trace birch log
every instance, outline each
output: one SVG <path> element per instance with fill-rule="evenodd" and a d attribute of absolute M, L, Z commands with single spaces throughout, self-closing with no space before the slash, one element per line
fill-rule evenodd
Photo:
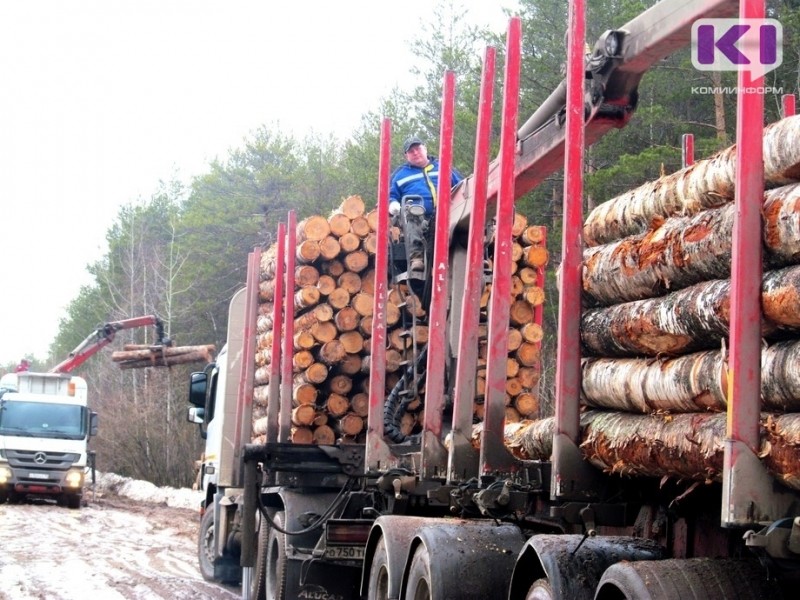
<path fill-rule="evenodd" d="M 721 279 L 729 277 L 735 205 L 728 204 L 720 208 L 707 210 L 692 217 L 672 217 L 653 230 L 612 243 L 587 249 L 584 253 L 583 276 L 583 288 L 587 298 L 601 306 L 659 296 L 709 279 Z M 765 194 L 763 238 L 766 264 L 773 269 L 800 262 L 800 185 L 794 184 L 769 191 Z"/>
<path fill-rule="evenodd" d="M 735 146 L 731 146 L 708 159 L 697 161 L 692 165 L 677 172 L 647 183 L 599 205 L 588 216 L 584 225 L 584 241 L 591 246 L 608 243 L 629 236 L 643 233 L 649 229 L 653 223 L 677 214 L 695 214 L 700 211 L 724 204 L 733 199 L 735 175 Z M 794 182 L 800 179 L 800 145 L 796 144 L 800 131 L 800 116 L 792 116 L 767 126 L 764 130 L 763 152 L 764 160 L 764 177 L 766 187 L 774 187 Z"/>
<path fill-rule="evenodd" d="M 730 315 L 730 280 L 715 280 L 698 284 L 663 297 L 625 303 L 605 308 L 585 310 L 581 323 L 581 338 L 588 355 L 598 356 L 677 355 L 717 346 L 728 334 Z M 779 327 L 797 329 L 800 325 L 800 313 L 796 308 L 800 302 L 800 267 L 796 266 L 765 273 L 762 285 L 762 304 L 765 321 L 761 327 L 765 335 L 773 333 Z"/>

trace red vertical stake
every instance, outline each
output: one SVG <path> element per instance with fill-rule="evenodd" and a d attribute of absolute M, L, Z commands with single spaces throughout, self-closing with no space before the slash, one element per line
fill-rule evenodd
<path fill-rule="evenodd" d="M 444 77 L 442 111 L 440 128 L 439 171 L 432 276 L 432 293 L 429 314 L 429 334 L 426 371 L 425 406 L 421 452 L 423 478 L 440 476 L 446 465 L 446 457 L 443 453 L 441 442 L 446 360 L 446 315 L 448 292 L 449 260 L 448 262 L 452 161 L 454 126 L 455 92 L 455 72 L 447 70 Z"/>
<path fill-rule="evenodd" d="M 754 78 L 749 70 L 741 70 L 738 74 L 737 136 L 735 186 L 736 214 L 733 229 L 731 280 L 731 316 L 727 416 L 723 479 L 722 522 L 730 524 L 748 523 L 753 520 L 752 513 L 762 510 L 765 490 L 754 490 L 752 483 L 760 445 L 761 323 L 762 249 L 760 235 L 751 235 L 755 231 L 762 231 L 761 210 L 763 199 L 763 118 L 764 112 L 763 75 Z M 764 0 L 743 0 L 740 6 L 740 18 L 762 19 L 765 13 Z"/>
<path fill-rule="evenodd" d="M 512 232 L 514 217 L 515 185 L 515 161 L 517 118 L 519 95 L 521 55 L 521 21 L 519 17 L 513 17 L 509 24 L 507 39 L 500 154 L 500 176 L 495 224 L 494 254 L 488 330 L 488 348 L 484 410 L 483 434 L 481 440 L 479 473 L 484 475 L 509 468 L 507 452 L 504 447 L 505 397 L 508 345 L 508 333 L 511 297 L 512 261 Z"/>
<path fill-rule="evenodd" d="M 683 134 L 682 139 L 682 167 L 684 168 L 694 164 L 694 138 L 693 134 Z"/>
<path fill-rule="evenodd" d="M 279 402 L 280 396 L 280 385 L 281 345 L 283 325 L 282 316 L 284 277 L 284 262 L 286 238 L 286 227 L 284 223 L 278 224 L 274 299 L 272 315 L 273 333 L 271 348 L 271 355 L 269 389 L 269 395 L 267 411 L 266 443 L 275 443 L 278 439 Z"/>
<path fill-rule="evenodd" d="M 480 298 L 482 292 L 484 235 L 488 181 L 489 155 L 491 129 L 496 49 L 488 46 L 485 51 L 480 96 L 475 158 L 473 171 L 474 177 L 473 204 L 469 226 L 465 283 L 462 299 L 458 341 L 459 355 L 456 367 L 453 397 L 452 439 L 450 451 L 448 455 L 447 480 L 451 482 L 464 481 L 476 476 L 478 471 L 478 461 L 471 443 L 473 407 L 475 392 L 478 351 L 478 334 Z"/>
<path fill-rule="evenodd" d="M 584 74 L 585 0 L 574 0 L 569 3 L 566 131 L 565 174 L 564 207 L 557 357 L 555 389 L 556 395 L 554 444 L 552 478 L 552 495 L 557 498 L 573 491 L 578 476 L 573 467 L 580 433 L 579 422 L 579 402 L 581 382 L 580 344 L 582 240 L 583 216 L 583 166 L 585 139 L 583 96 Z"/>
<path fill-rule="evenodd" d="M 388 214 L 391 149 L 391 119 L 384 119 L 381 126 L 380 153 L 377 199 L 378 222 L 376 234 L 378 240 L 375 259 L 375 275 L 372 328 L 370 346 L 369 414 L 368 415 L 365 466 L 367 472 L 385 467 L 390 455 L 384 441 L 383 409 L 385 398 L 385 378 L 387 333 L 386 328 L 386 304 L 388 296 L 388 257 L 389 229 Z"/>
<path fill-rule="evenodd" d="M 289 211 L 288 216 L 285 261 L 284 318 L 283 337 L 283 351 L 281 365 L 281 376 L 279 410 L 279 442 L 285 443 L 290 440 L 291 432 L 292 389 L 293 381 L 292 374 L 293 366 L 294 308 L 295 270 L 296 226 L 295 211 Z"/>
<path fill-rule="evenodd" d="M 796 98 L 794 94 L 786 94 L 782 96 L 782 115 L 784 118 L 790 116 L 794 116 L 796 113 Z"/>

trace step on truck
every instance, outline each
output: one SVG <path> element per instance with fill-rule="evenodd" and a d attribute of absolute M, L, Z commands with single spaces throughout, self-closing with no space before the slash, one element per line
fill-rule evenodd
<path fill-rule="evenodd" d="M 761 237 L 747 233 L 776 225 L 767 216 L 781 214 L 779 230 L 798 237 L 797 209 L 760 211 L 766 197 L 792 195 L 800 159 L 780 155 L 779 131 L 796 140 L 797 117 L 789 116 L 766 129 L 757 85 L 739 96 L 737 146 L 659 180 L 637 196 L 657 197 L 673 186 L 700 187 L 699 196 L 719 199 L 722 178 L 737 222 L 729 239 L 728 275 L 698 276 L 684 289 L 670 288 L 657 276 L 646 297 L 605 302 L 613 308 L 662 298 L 682 310 L 706 305 L 690 299 L 725 288 L 728 299 L 718 303 L 728 320 L 726 334 L 707 332 L 699 319 L 679 335 L 655 319 L 666 307 L 627 312 L 584 311 L 582 273 L 590 273 L 582 237 L 602 239 L 595 212 L 583 223 L 583 149 L 613 128 L 624 127 L 635 110 L 639 79 L 659 59 L 689 44 L 693 22 L 703 18 L 763 18 L 763 4 L 722 0 L 663 0 L 619 28 L 607 31 L 586 54 L 584 2 L 571 2 L 566 80 L 525 123 L 517 125 L 521 26 L 514 17 L 508 28 L 499 156 L 489 164 L 495 51 L 485 50 L 474 172 L 453 191 L 442 188 L 425 278 L 395 268 L 402 253 L 388 223 L 391 123 L 383 121 L 372 275 L 330 314 L 313 308 L 325 287 L 329 306 L 344 283 L 344 259 L 330 258 L 315 285 L 299 283 L 311 233 L 292 213 L 278 228 L 277 244 L 249 255 L 247 284 L 230 302 L 227 348 L 216 363 L 191 376 L 189 420 L 199 424 L 207 443 L 200 471 L 205 498 L 198 546 L 203 576 L 242 584 L 242 598 L 295 599 L 646 599 L 791 597 L 800 564 L 800 479 L 796 470 L 799 398 L 791 391 L 797 372 L 797 304 L 789 302 L 798 253 L 771 246 L 775 236 L 763 236 L 772 258 L 762 263 Z M 511 264 L 515 200 L 563 167 L 565 182 L 554 415 L 509 427 L 509 322 L 518 318 Z M 606 203 L 621 211 L 604 222 L 648 227 L 693 217 L 687 208 L 672 214 L 636 213 L 628 197 Z M 452 146 L 453 76 L 446 74 L 443 93 L 440 180 L 448 181 Z M 337 355 L 323 324 L 338 319 L 338 331 L 361 331 L 367 354 L 354 369 L 352 351 Z M 353 326 L 344 324 L 367 282 L 373 309 Z M 678 222 L 681 243 L 698 243 L 702 229 Z M 619 360 L 603 348 L 634 344 Z M 734 157 L 717 177 L 697 177 Z M 628 295 L 644 272 L 616 291 Z M 655 388 L 643 374 L 669 377 Z M 604 279 L 620 281 L 619 267 Z M 612 382 L 611 390 L 595 391 L 602 382 Z M 621 330 L 622 339 L 603 340 Z"/>
<path fill-rule="evenodd" d="M 77 509 L 81 504 L 89 458 L 88 442 L 97 432 L 98 416 L 87 407 L 87 384 L 83 378 L 66 374 L 21 372 L 7 374 L 0 378 L 0 502 L 20 500 L 30 496 L 53 498 L 70 508 Z"/>

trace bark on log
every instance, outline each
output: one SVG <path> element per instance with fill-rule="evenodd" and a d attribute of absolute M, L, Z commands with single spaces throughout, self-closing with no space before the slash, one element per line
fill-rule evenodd
<path fill-rule="evenodd" d="M 722 207 L 704 211 L 692 217 L 672 217 L 646 234 L 628 237 L 620 241 L 588 249 L 584 252 L 583 275 L 583 287 L 588 299 L 601 306 L 657 296 L 706 280 L 727 278 L 730 272 L 733 223 L 735 216 L 735 205 L 727 204 Z M 763 238 L 766 264 L 772 269 L 782 267 L 800 260 L 800 185 L 795 184 L 769 191 L 765 194 Z"/>
<path fill-rule="evenodd" d="M 735 179 L 735 145 L 708 159 L 696 161 L 693 165 L 627 192 L 599 205 L 589 214 L 584 225 L 584 241 L 591 246 L 603 244 L 632 235 L 644 233 L 652 223 L 676 214 L 690 215 L 726 203 L 732 199 Z M 800 116 L 793 116 L 769 125 L 764 130 L 763 152 L 765 186 L 772 187 L 789 184 L 800 179 L 800 148 L 795 142 L 800 134 Z"/>
<path fill-rule="evenodd" d="M 660 298 L 636 301 L 600 309 L 592 309 L 583 313 L 581 325 L 581 338 L 586 350 L 585 355 L 605 356 L 664 355 L 677 355 L 718 346 L 728 334 L 730 306 L 730 282 L 726 280 L 715 280 L 698 284 Z M 778 326 L 793 328 L 800 327 L 800 313 L 796 309 L 800 300 L 800 266 L 765 273 L 762 286 L 762 307 L 766 319 L 762 326 L 764 336 L 773 333 Z"/>

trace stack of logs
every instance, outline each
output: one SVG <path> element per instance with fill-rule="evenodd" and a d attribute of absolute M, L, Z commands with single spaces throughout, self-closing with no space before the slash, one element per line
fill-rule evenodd
<path fill-rule="evenodd" d="M 721 481 L 729 380 L 726 346 L 730 320 L 730 273 L 734 204 L 735 146 L 675 173 L 644 185 L 598 206 L 586 219 L 583 236 L 590 247 L 584 251 L 583 286 L 587 308 L 582 315 L 583 373 L 582 452 L 589 461 L 605 471 L 627 475 L 680 478 L 701 481 Z M 787 486 L 800 490 L 800 183 L 800 117 L 790 117 L 764 128 L 765 191 L 762 212 L 763 231 L 762 334 L 765 340 L 761 358 L 761 459 L 768 470 Z M 506 428 L 506 444 L 521 457 L 547 459 L 551 454 L 552 418 Z"/>
<path fill-rule="evenodd" d="M 112 351 L 112 360 L 122 369 L 126 369 L 176 365 L 180 364 L 201 363 L 208 363 L 212 361 L 215 350 L 215 345 L 178 346 L 125 344 L 122 351 Z"/>
<path fill-rule="evenodd" d="M 363 200 L 357 196 L 347 197 L 329 217 L 311 216 L 297 224 L 294 319 L 292 442 L 324 444 L 363 442 L 368 409 L 369 357 L 372 320 L 377 219 L 376 210 L 366 213 Z M 547 260 L 543 228 L 528 225 L 521 215 L 515 220 L 514 267 L 514 300 L 511 312 L 512 333 L 509 337 L 507 419 L 514 420 L 538 415 L 539 343 L 542 337 L 541 328 L 532 323 L 534 309 L 545 300 L 539 277 Z M 412 350 L 412 339 L 420 351 L 427 341 L 426 310 L 406 285 L 391 285 L 386 310 L 387 331 L 386 390 L 396 385 Z M 273 311 L 277 248 L 273 245 L 262 254 L 260 278 L 252 441 L 263 442 L 266 426 L 273 324 Z M 410 403 L 399 427 L 405 436 L 418 431 L 425 399 L 419 397 Z M 475 409 L 477 419 L 482 415 L 483 371 L 478 372 Z M 485 368 L 485 335 L 481 336 L 481 369 Z M 481 301 L 484 311 L 488 303 L 488 289 Z M 406 334 L 412 323 L 414 335 Z"/>

